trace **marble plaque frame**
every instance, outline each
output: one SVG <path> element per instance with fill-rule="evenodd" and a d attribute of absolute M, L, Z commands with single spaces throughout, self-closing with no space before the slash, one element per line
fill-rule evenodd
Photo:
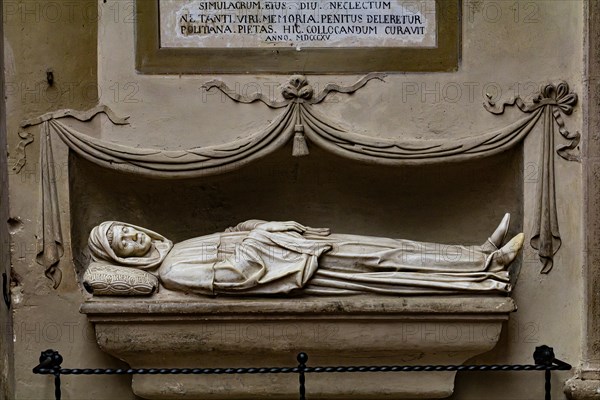
<path fill-rule="evenodd" d="M 436 0 L 436 9 L 438 46 L 434 48 L 404 48 L 400 47 L 360 48 L 306 48 L 299 52 L 291 48 L 203 48 L 160 48 L 159 0 L 136 0 L 136 70 L 143 74 L 242 73 L 272 73 L 289 74 L 297 72 L 320 74 L 337 73 L 363 73 L 375 71 L 398 72 L 429 72 L 457 70 L 460 57 L 461 12 L 462 0 Z"/>

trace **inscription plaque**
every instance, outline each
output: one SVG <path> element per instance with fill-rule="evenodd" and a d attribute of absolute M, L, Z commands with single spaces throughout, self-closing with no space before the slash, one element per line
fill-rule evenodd
<path fill-rule="evenodd" d="M 160 27 L 161 47 L 225 47 L 229 48 L 264 47 L 293 47 L 298 49 L 309 47 L 436 47 L 436 33 L 435 0 L 351 1 L 274 1 L 270 0 L 250 1 L 200 1 L 160 0 Z"/>
<path fill-rule="evenodd" d="M 409 71 L 449 71 L 457 68 L 460 48 L 460 0 L 253 0 L 137 0 L 136 5 L 136 67 L 142 73 L 320 73 L 349 73 Z"/>

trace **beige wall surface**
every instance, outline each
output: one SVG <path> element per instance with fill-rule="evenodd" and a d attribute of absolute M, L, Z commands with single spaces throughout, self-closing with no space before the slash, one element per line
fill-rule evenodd
<path fill-rule="evenodd" d="M 11 227 L 12 299 L 15 386 L 13 399 L 39 399 L 52 397 L 54 383 L 47 377 L 32 375 L 31 370 L 37 363 L 41 351 L 50 348 L 58 349 L 72 365 L 116 365 L 99 351 L 90 326 L 78 310 L 82 295 L 70 266 L 71 255 L 67 244 L 63 268 L 63 282 L 59 290 L 53 290 L 49 280 L 44 276 L 44 268 L 35 262 L 36 244 L 35 239 L 39 192 L 38 140 L 27 148 L 30 159 L 19 176 L 11 169 L 15 160 L 14 152 L 19 140 L 18 134 L 20 121 L 60 108 L 86 109 L 97 103 L 97 40 L 98 6 L 95 0 L 26 1 L 8 0 L 3 2 L 4 20 L 6 101 L 9 162 L 8 166 Z M 63 398 L 80 399 L 87 398 L 101 399 L 132 398 L 128 380 L 120 378 L 85 377 L 81 379 L 63 379 Z M 65 163 L 57 161 L 57 183 L 65 180 Z M 46 70 L 53 70 L 54 84 L 49 86 L 46 79 Z M 60 192 L 61 201 L 65 210 L 69 193 Z M 68 233 L 68 224 L 62 230 Z"/>
<path fill-rule="evenodd" d="M 292 159 L 290 146 L 242 170 L 201 180 L 164 183 L 119 176 L 76 158 L 70 162 L 66 148 L 56 142 L 55 155 L 66 252 L 59 266 L 63 273 L 62 283 L 55 291 L 35 260 L 35 238 L 39 206 L 38 140 L 27 146 L 27 163 L 19 175 L 9 170 L 14 351 L 15 399 L 48 398 L 52 392 L 52 379 L 30 374 L 42 349 L 57 348 L 65 358 L 64 367 L 109 367 L 123 364 L 99 351 L 91 326 L 78 310 L 85 297 L 75 274 L 89 227 L 105 218 L 126 218 L 167 233 L 177 240 L 224 228 L 244 218 L 287 218 L 348 232 L 385 235 L 433 241 L 483 241 L 506 210 L 513 213 L 513 232 L 523 229 L 528 237 L 532 231 L 535 193 L 540 174 L 539 157 L 541 131 L 538 127 L 523 143 L 506 154 L 465 164 L 385 168 L 344 161 L 313 147 L 307 159 Z M 92 134 L 111 141 L 136 146 L 176 149 L 225 143 L 258 130 L 277 114 L 262 104 L 238 104 L 216 92 L 206 92 L 201 85 L 217 77 L 244 95 L 257 91 L 275 97 L 288 75 L 138 75 L 135 70 L 134 8 L 131 0 L 83 0 L 71 1 L 4 1 L 6 103 L 9 168 L 19 141 L 19 122 L 60 108 L 89 109 L 99 101 L 130 120 L 130 126 L 116 127 L 103 121 Z M 319 106 L 319 111 L 369 136 L 428 139 L 473 136 L 509 125 L 522 115 L 517 109 L 495 117 L 482 107 L 487 93 L 499 101 L 518 95 L 531 101 L 544 83 L 568 82 L 572 91 L 581 95 L 584 85 L 584 2 L 578 0 L 528 1 L 464 0 L 462 20 L 462 59 L 457 72 L 389 74 L 384 82 L 372 81 L 354 95 L 334 94 Z M 470 362 L 476 363 L 530 363 L 535 345 L 553 345 L 558 357 L 575 365 L 580 360 L 582 328 L 582 165 L 555 157 L 558 217 L 563 241 L 551 273 L 542 276 L 536 254 L 527 244 L 513 296 L 519 308 L 504 327 L 500 342 L 493 351 Z M 543 389 L 541 373 L 458 374 L 454 398 L 464 400 L 541 398 Z M 129 377 L 113 377 L 63 377 L 63 399 L 132 399 Z M 353 84 L 359 76 L 308 76 L 315 88 L 322 88 L 328 83 Z M 569 131 L 584 131 L 580 103 L 565 120 Z M 553 398 L 562 399 L 562 383 L 571 373 L 553 373 Z M 53 70 L 55 82 L 51 87 L 46 81 L 46 70 Z M 166 212 L 160 204 L 173 204 L 173 213 Z M 306 202 L 294 200 L 308 192 Z"/>
<path fill-rule="evenodd" d="M 12 371 L 12 329 L 11 318 L 8 305 L 3 301 L 0 309 L 0 398 L 12 398 L 14 386 Z M 6 152 L 2 151 L 0 154 L 1 175 L 0 196 L 0 220 L 4 221 L 8 221 L 8 181 Z M 10 277 L 10 254 L 8 226 L 3 225 L 0 231 L 0 273 L 3 277 Z M 0 148 L 6 148 L 6 114 L 4 96 L 4 75 L 0 76 L 0 94 L 3 98 L 0 101 Z M 0 70 L 4 71 L 4 42 L 2 10 L 0 10 L 0 54 Z"/>

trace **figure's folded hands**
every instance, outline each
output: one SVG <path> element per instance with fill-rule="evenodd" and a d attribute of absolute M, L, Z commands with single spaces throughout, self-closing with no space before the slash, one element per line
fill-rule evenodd
<path fill-rule="evenodd" d="M 324 236 L 328 236 L 330 232 L 328 228 L 314 228 L 306 226 L 294 221 L 271 221 L 260 225 L 256 228 L 270 232 L 283 232 L 292 231 L 297 232 L 303 234 L 305 233 L 311 235 Z"/>

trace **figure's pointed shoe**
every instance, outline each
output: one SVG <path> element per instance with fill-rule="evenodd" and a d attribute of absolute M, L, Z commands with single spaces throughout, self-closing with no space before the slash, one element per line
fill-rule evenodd
<path fill-rule="evenodd" d="M 509 241 L 501 248 L 497 251 L 496 260 L 499 265 L 504 266 L 508 265 L 513 262 L 516 257 L 523 246 L 525 237 L 523 233 L 519 233 Z"/>
<path fill-rule="evenodd" d="M 506 213 L 497 228 L 482 246 L 481 245 L 482 249 L 489 251 L 490 253 L 500 248 L 505 239 L 506 235 L 508 231 L 510 220 L 510 214 Z"/>

